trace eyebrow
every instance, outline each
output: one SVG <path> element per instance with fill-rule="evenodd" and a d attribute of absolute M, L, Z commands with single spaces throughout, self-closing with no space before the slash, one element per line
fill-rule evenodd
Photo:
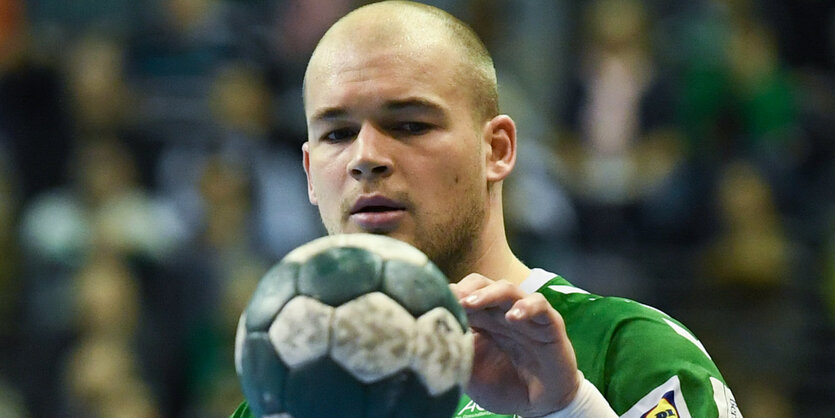
<path fill-rule="evenodd" d="M 384 108 L 389 111 L 417 111 L 428 112 L 438 116 L 443 116 L 444 112 L 442 107 L 436 103 L 422 98 L 409 98 L 401 100 L 392 100 L 388 101 L 384 104 Z"/>
<path fill-rule="evenodd" d="M 445 113 L 442 107 L 436 103 L 426 99 L 413 97 L 404 99 L 386 101 L 383 106 L 383 109 L 390 112 L 407 111 L 427 112 L 437 117 L 441 117 L 445 118 Z M 317 111 L 313 115 L 311 119 L 316 122 L 323 121 L 330 121 L 345 118 L 349 113 L 347 109 L 342 107 L 328 107 Z"/>

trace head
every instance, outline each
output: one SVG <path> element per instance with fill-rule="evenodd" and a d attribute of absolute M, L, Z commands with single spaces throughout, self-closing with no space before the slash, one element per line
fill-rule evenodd
<path fill-rule="evenodd" d="M 516 161 L 516 127 L 510 118 L 498 113 L 495 70 L 483 44 L 465 24 L 441 10 L 411 2 L 389 1 L 367 5 L 346 15 L 330 28 L 315 49 L 306 70 L 304 96 L 309 139 L 302 147 L 310 201 L 317 206 L 328 233 L 370 232 L 388 235 L 406 241 L 421 249 L 454 280 L 482 255 L 482 249 L 498 240 L 506 243 L 502 218 L 501 185 Z"/>

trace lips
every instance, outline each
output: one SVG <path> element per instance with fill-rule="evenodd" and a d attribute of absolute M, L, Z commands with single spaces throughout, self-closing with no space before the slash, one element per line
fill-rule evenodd
<path fill-rule="evenodd" d="M 351 208 L 350 213 L 350 219 L 363 229 L 370 232 L 389 232 L 395 230 L 406 213 L 406 205 L 397 201 L 388 198 L 381 195 L 370 196 L 360 197 Z"/>
<path fill-rule="evenodd" d="M 396 211 L 405 210 L 405 205 L 383 196 L 372 196 L 370 197 L 362 197 L 351 207 L 351 215 L 362 213 L 378 213 L 390 211 Z"/>

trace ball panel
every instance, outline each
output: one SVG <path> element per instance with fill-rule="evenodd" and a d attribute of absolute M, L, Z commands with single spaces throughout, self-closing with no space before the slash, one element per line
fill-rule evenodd
<path fill-rule="evenodd" d="M 466 313 L 456 297 L 449 288 L 448 278 L 445 284 L 448 291 L 443 299 L 439 301 L 438 306 L 443 307 L 448 311 L 453 314 L 461 327 L 461 332 L 467 332 L 469 329 Z M 431 276 L 440 277 L 446 279 L 446 275 L 433 263 L 428 263 L 426 267 L 427 271 L 429 271 Z"/>
<path fill-rule="evenodd" d="M 330 341 L 330 328 L 333 315 L 333 308 L 307 296 L 297 296 L 288 302 L 278 315 L 269 330 L 269 337 L 278 354 L 288 367 L 293 368 L 327 354 Z"/>
<path fill-rule="evenodd" d="M 447 391 L 455 385 L 463 386 L 466 382 L 463 376 L 469 376 L 469 366 L 466 362 L 468 356 L 467 352 L 473 349 L 465 344 L 472 342 L 466 335 L 461 333 L 457 319 L 445 308 L 439 307 L 431 310 L 416 320 L 416 337 L 414 341 L 414 353 L 411 367 L 418 375 L 426 386 L 429 394 L 435 396 Z"/>
<path fill-rule="evenodd" d="M 248 330 L 252 332 L 266 331 L 277 314 L 284 304 L 296 294 L 296 280 L 299 264 L 283 262 L 278 264 L 268 271 L 260 281 L 245 311 L 247 315 L 246 325 Z"/>
<path fill-rule="evenodd" d="M 282 412 L 282 401 L 279 395 L 285 390 L 285 381 L 288 371 L 276 355 L 273 347 L 266 333 L 250 333 L 245 339 L 242 345 L 242 390 L 255 416 L 260 416 Z"/>
<path fill-rule="evenodd" d="M 454 413 L 462 394 L 462 390 L 460 386 L 456 386 L 436 396 L 430 395 L 417 376 L 412 375 L 405 386 L 404 394 L 398 406 L 390 416 L 396 418 L 450 418 Z"/>
<path fill-rule="evenodd" d="M 415 331 L 415 320 L 410 313 L 389 297 L 379 292 L 372 292 L 356 298 L 336 308 L 333 323 L 333 339 L 330 356 L 363 383 L 375 382 L 409 366 L 410 362 L 411 344 Z"/>
<path fill-rule="evenodd" d="M 425 254 L 414 247 L 401 241 L 386 236 L 370 234 L 348 234 L 343 236 L 341 244 L 345 246 L 361 248 L 374 253 L 387 260 L 397 260 L 408 263 L 418 265 L 426 264 L 428 259 Z"/>
<path fill-rule="evenodd" d="M 361 417 L 365 400 L 363 387 L 359 382 L 329 358 L 326 357 L 309 363 L 289 372 L 284 400 L 287 412 L 296 418 L 349 417 Z"/>
<path fill-rule="evenodd" d="M 414 316 L 418 317 L 438 306 L 443 306 L 453 313 L 460 322 L 462 332 L 467 329 L 466 314 L 450 290 L 447 278 L 433 263 L 429 262 L 423 265 L 417 265 L 395 260 L 387 260 L 384 265 L 382 290 L 396 300 Z"/>
<path fill-rule="evenodd" d="M 305 263 L 313 256 L 329 248 L 336 247 L 348 247 L 361 248 L 377 254 L 386 259 L 398 260 L 418 265 L 424 265 L 428 260 L 425 254 L 410 245 L 389 237 L 364 233 L 354 233 L 328 236 L 316 239 L 295 249 L 286 255 L 283 260 L 298 263 Z"/>
<path fill-rule="evenodd" d="M 458 340 L 461 354 L 460 359 L 457 365 L 457 369 L 458 375 L 457 380 L 463 387 L 471 378 L 474 353 L 474 337 L 471 331 L 469 330 Z"/>
<path fill-rule="evenodd" d="M 300 294 L 311 296 L 331 306 L 338 306 L 358 296 L 378 289 L 381 281 L 382 265 L 382 259 L 377 255 L 363 249 L 347 247 L 335 247 L 326 250 L 314 256 L 301 266 L 298 279 L 298 289 Z"/>
<path fill-rule="evenodd" d="M 414 379 L 414 373 L 409 370 L 404 370 L 377 382 L 366 385 L 365 390 L 366 394 L 365 417 L 392 417 L 396 409 L 400 407 L 401 399 L 404 396 L 411 396 L 411 393 L 405 392 L 410 379 Z"/>

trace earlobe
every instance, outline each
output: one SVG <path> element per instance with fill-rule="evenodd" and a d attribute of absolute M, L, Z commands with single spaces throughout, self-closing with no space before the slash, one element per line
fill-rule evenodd
<path fill-rule="evenodd" d="M 316 197 L 312 182 L 310 170 L 310 163 L 309 142 L 305 142 L 302 146 L 303 158 L 303 167 L 306 175 L 308 192 L 309 200 L 311 204 L 316 205 L 319 203 Z"/>
<path fill-rule="evenodd" d="M 484 133 L 486 141 L 487 149 L 486 161 L 487 167 L 486 173 L 488 181 L 495 182 L 500 181 L 507 177 L 513 169 L 516 159 L 516 129 L 514 121 L 508 115 L 498 115 L 486 123 Z"/>

